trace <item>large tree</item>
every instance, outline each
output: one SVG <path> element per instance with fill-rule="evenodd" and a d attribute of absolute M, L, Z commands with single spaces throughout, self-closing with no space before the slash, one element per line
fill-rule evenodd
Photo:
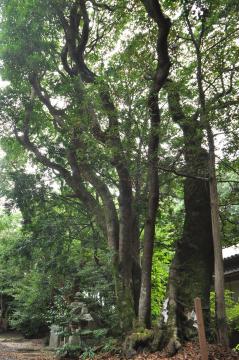
<path fill-rule="evenodd" d="M 168 75 L 170 65 L 167 40 L 171 22 L 163 13 L 158 1 L 144 1 L 138 4 L 119 2 L 101 3 L 83 0 L 69 1 L 49 1 L 47 10 L 42 0 L 21 3 L 2 1 L 2 58 L 4 62 L 2 74 L 10 83 L 5 94 L 6 116 L 10 119 L 16 138 L 41 164 L 59 176 L 69 188 L 67 196 L 79 198 L 107 239 L 114 263 L 117 300 L 122 329 L 126 330 L 132 327 L 133 317 L 138 316 L 143 325 L 150 326 L 151 272 L 154 235 L 159 193 L 158 170 L 158 152 L 160 117 L 158 95 Z M 141 273 L 139 247 L 140 230 L 144 226 L 144 248 Z M 145 68 L 154 68 L 151 81 L 145 81 Z M 144 32 L 143 38 L 136 41 L 138 35 L 132 36 L 131 30 Z M 152 56 L 156 55 L 156 59 L 140 54 L 152 47 Z M 146 202 L 143 208 L 139 206 L 142 201 Z"/>
<path fill-rule="evenodd" d="M 220 129 L 220 135 L 227 134 L 229 128 L 235 120 L 233 114 L 239 101 L 235 96 L 238 78 L 238 71 L 237 60 L 238 48 L 236 40 L 238 30 L 235 23 L 236 19 L 237 5 L 233 2 L 223 3 L 219 1 L 215 2 L 193 1 L 189 2 L 183 1 L 181 7 L 181 13 L 176 22 L 176 37 L 178 45 L 174 47 L 172 76 L 166 87 L 168 98 L 169 111 L 173 121 L 181 128 L 183 139 L 183 151 L 179 152 L 179 156 L 167 170 L 185 177 L 184 188 L 185 217 L 183 233 L 181 238 L 176 244 L 175 256 L 171 266 L 168 288 L 168 296 L 165 311 L 167 311 L 166 328 L 163 324 L 164 337 L 169 345 L 169 351 L 173 352 L 179 347 L 182 340 L 190 338 L 195 332 L 193 317 L 193 299 L 197 296 L 201 297 L 208 335 L 209 333 L 210 306 L 209 297 L 212 283 L 213 261 L 215 257 L 215 291 L 220 285 L 220 295 L 216 296 L 218 309 L 223 309 L 223 274 L 221 248 L 221 243 L 215 237 L 215 231 L 218 239 L 220 231 L 217 194 L 216 189 L 216 151 L 213 131 Z M 227 344 L 227 339 L 225 321 L 225 314 L 218 312 L 217 317 L 219 343 Z M 180 154 L 184 154 L 183 168 L 180 169 L 178 165 Z M 226 115 L 231 112 L 231 119 Z M 215 255 L 213 258 L 213 241 Z M 213 208 L 216 203 L 217 209 Z M 215 217 L 217 223 L 215 228 Z"/>
<path fill-rule="evenodd" d="M 61 182 L 65 198 L 77 198 L 81 202 L 108 242 L 114 266 L 116 295 L 122 330 L 130 330 L 135 316 L 145 327 L 150 327 L 151 273 L 155 226 L 159 195 L 158 156 L 162 132 L 162 120 L 168 121 L 165 102 L 169 104 L 169 112 L 177 131 L 177 138 L 182 138 L 181 147 L 170 165 L 160 164 L 161 168 L 186 177 L 184 189 L 185 215 L 183 234 L 175 247 L 176 251 L 170 274 L 168 289 L 169 301 L 165 343 L 170 343 L 171 353 L 178 347 L 180 342 L 192 336 L 193 322 L 187 321 L 188 314 L 192 313 L 194 296 L 201 295 L 208 316 L 210 281 L 212 274 L 212 242 L 210 217 L 208 152 L 206 147 L 205 130 L 218 129 L 226 134 L 229 127 L 227 121 L 238 102 L 236 98 L 237 54 L 238 54 L 236 16 L 237 4 L 233 1 L 198 1 L 162 2 L 170 17 L 174 20 L 172 30 L 170 21 L 157 0 L 144 0 L 140 2 L 79 0 L 72 1 L 56 0 L 49 1 L 47 10 L 43 0 L 34 0 L 21 2 L 2 0 L 1 45 L 2 77 L 10 83 L 1 95 L 1 109 L 5 132 L 12 132 L 33 158 Z M 180 159 L 180 154 L 184 154 L 183 170 L 176 166 Z M 171 82 L 167 82 L 170 67 L 169 52 L 172 65 Z M 142 262 L 140 258 L 140 237 L 143 241 Z"/>

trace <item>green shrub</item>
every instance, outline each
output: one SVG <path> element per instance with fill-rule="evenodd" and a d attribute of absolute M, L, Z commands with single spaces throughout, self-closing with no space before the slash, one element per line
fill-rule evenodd
<path fill-rule="evenodd" d="M 84 351 L 81 356 L 82 360 L 91 359 L 93 359 L 95 355 L 95 352 L 93 348 L 91 347 L 86 347 L 84 350 Z"/>
<path fill-rule="evenodd" d="M 237 352 L 239 352 L 239 344 L 237 344 L 233 350 Z"/>
<path fill-rule="evenodd" d="M 25 336 L 29 338 L 36 337 L 45 333 L 48 327 L 46 320 L 46 316 L 49 304 L 49 297 L 50 299 L 49 289 L 44 282 L 44 276 L 34 271 L 32 271 L 25 275 L 25 277 L 19 283 L 15 284 L 12 295 L 14 297 L 13 306 L 13 310 L 12 314 L 10 318 L 10 323 L 11 327 L 21 332 Z"/>
<path fill-rule="evenodd" d="M 79 345 L 65 344 L 57 350 L 57 358 L 62 359 L 78 359 L 81 353 L 82 353 L 82 349 L 81 345 Z"/>
<path fill-rule="evenodd" d="M 233 299 L 233 294 L 234 293 L 229 290 L 225 290 L 225 295 L 226 311 L 229 328 L 230 332 L 234 330 L 235 330 L 239 331 L 239 302 Z M 210 296 L 211 308 L 211 314 L 212 324 L 211 322 L 212 331 L 215 335 L 216 332 L 215 327 L 215 292 L 211 292 Z"/>

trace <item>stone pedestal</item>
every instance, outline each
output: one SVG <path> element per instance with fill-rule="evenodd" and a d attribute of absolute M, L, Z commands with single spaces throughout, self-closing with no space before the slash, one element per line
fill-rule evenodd
<path fill-rule="evenodd" d="M 59 334 L 60 328 L 58 325 L 53 325 L 55 324 L 51 325 L 49 345 L 50 348 L 55 349 L 58 347 L 59 347 L 60 343 L 60 338 Z"/>

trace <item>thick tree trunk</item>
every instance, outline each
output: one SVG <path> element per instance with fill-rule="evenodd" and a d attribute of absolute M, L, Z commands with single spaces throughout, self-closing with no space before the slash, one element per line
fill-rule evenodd
<path fill-rule="evenodd" d="M 132 214 L 132 198 L 131 185 L 126 183 L 125 179 L 124 177 L 124 181 L 120 181 L 119 214 L 120 231 L 119 236 L 119 278 L 121 283 L 120 288 L 119 299 L 119 307 L 121 322 L 121 327 L 124 332 L 132 329 L 133 324 L 133 320 L 135 317 L 135 312 L 133 290 L 133 281 L 132 277 L 133 261 L 132 255 L 133 235 L 132 227 L 133 223 Z"/>
<path fill-rule="evenodd" d="M 202 53 L 201 55 L 202 36 L 197 41 L 193 33 L 191 25 L 187 14 L 186 19 L 192 40 L 195 48 L 197 61 L 197 79 L 200 110 L 200 114 L 201 126 L 203 126 L 207 132 L 207 136 L 209 148 L 209 160 L 208 164 L 209 180 L 210 193 L 211 215 L 214 255 L 215 277 L 216 308 L 216 316 L 218 336 L 218 341 L 223 345 L 227 347 L 229 343 L 225 309 L 224 286 L 224 276 L 223 265 L 222 250 L 220 238 L 220 228 L 219 211 L 218 198 L 216 174 L 214 140 L 206 105 L 206 99 L 204 87 L 204 76 L 202 68 Z M 202 22 L 201 35 L 203 35 L 203 28 L 204 24 Z"/>
<path fill-rule="evenodd" d="M 167 299 L 165 303 L 160 325 L 164 332 L 163 336 L 158 337 L 161 343 L 155 345 L 168 346 L 168 352 L 172 354 L 176 352 L 180 346 L 181 341 L 190 339 L 197 334 L 195 326 L 194 297 L 201 297 L 206 329 L 209 333 L 210 315 L 210 290 L 212 281 L 213 269 L 213 247 L 211 217 L 209 185 L 207 180 L 208 176 L 208 152 L 201 147 L 202 139 L 202 132 L 199 124 L 197 120 L 197 113 L 190 118 L 186 118 L 180 105 L 179 95 L 175 88 L 175 84 L 170 83 L 167 87 L 170 112 L 174 121 L 182 128 L 184 136 L 186 169 L 185 171 L 190 177 L 186 178 L 184 185 L 185 220 L 181 239 L 176 243 L 175 256 L 171 265 L 168 286 Z M 200 179 L 205 178 L 205 181 Z"/>
<path fill-rule="evenodd" d="M 120 222 L 120 243 L 119 260 L 117 269 L 118 277 L 118 286 L 117 293 L 118 295 L 117 300 L 122 331 L 125 333 L 129 332 L 133 328 L 134 321 L 138 314 L 139 299 L 141 284 L 141 270 L 139 254 L 140 250 L 139 233 L 139 225 L 137 215 L 131 208 L 132 203 L 130 199 L 133 197 L 129 194 L 125 199 L 128 201 L 128 205 L 122 206 L 121 211 L 123 213 Z M 129 211 L 126 211 L 127 207 Z"/>
<path fill-rule="evenodd" d="M 184 188 L 185 194 L 185 209 L 186 213 L 182 238 L 177 242 L 175 256 L 171 266 L 168 289 L 168 301 L 164 316 L 164 323 L 163 327 L 167 329 L 167 337 L 166 341 L 169 345 L 169 351 L 173 353 L 177 349 L 177 343 L 191 338 L 196 335 L 195 323 L 194 302 L 194 297 L 201 297 L 205 322 L 207 331 L 209 331 L 210 315 L 210 290 L 212 281 L 213 267 L 213 254 L 210 212 L 209 189 L 207 183 L 200 180 L 186 179 Z"/>

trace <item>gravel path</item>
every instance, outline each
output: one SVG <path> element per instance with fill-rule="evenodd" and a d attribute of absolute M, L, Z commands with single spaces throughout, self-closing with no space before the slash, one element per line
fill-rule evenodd
<path fill-rule="evenodd" d="M 52 353 L 48 352 L 43 343 L 43 340 L 39 339 L 27 340 L 22 337 L 18 334 L 14 333 L 8 333 L 6 334 L 0 334 L 0 360 L 53 360 L 55 359 Z"/>

